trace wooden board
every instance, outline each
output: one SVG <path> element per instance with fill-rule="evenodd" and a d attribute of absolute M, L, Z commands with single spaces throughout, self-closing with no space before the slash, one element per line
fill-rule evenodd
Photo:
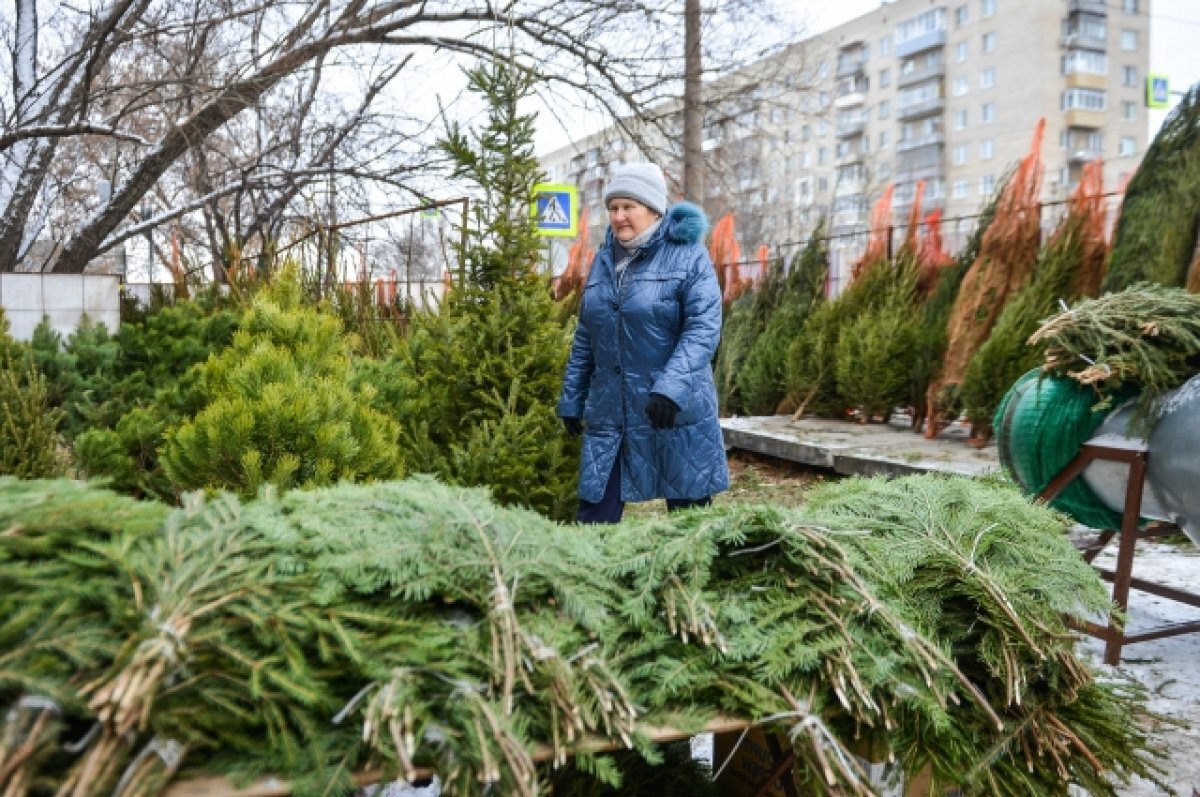
<path fill-rule="evenodd" d="M 164 792 L 164 797 L 288 797 L 292 794 L 289 782 L 276 778 L 262 778 L 241 789 L 235 787 L 229 779 L 224 777 L 203 777 L 174 783 Z M 692 737 L 694 733 L 667 726 L 640 727 L 639 731 L 656 743 L 664 743 Z M 742 730 L 753 725 L 751 721 L 725 716 L 718 716 L 704 727 L 701 732 L 714 733 L 724 733 Z M 571 749 L 575 753 L 587 753 L 604 752 L 623 749 L 624 745 L 618 741 L 600 738 L 586 739 Z M 386 777 L 380 770 L 369 770 L 354 775 L 354 783 L 361 786 L 377 783 Z M 535 762 L 549 761 L 553 756 L 552 748 L 545 745 L 539 745 L 533 749 L 532 757 Z M 416 778 L 428 778 L 434 776 L 431 770 L 418 770 Z"/>

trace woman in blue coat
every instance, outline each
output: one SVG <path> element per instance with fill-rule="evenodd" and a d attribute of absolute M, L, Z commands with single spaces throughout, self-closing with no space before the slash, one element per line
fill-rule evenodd
<path fill-rule="evenodd" d="M 666 184 L 661 169 L 650 163 L 634 163 L 616 167 L 604 193 L 610 224 L 603 247 L 597 252 L 584 290 L 578 322 L 557 412 L 569 433 L 584 434 L 579 482 L 580 522 L 619 522 L 625 502 L 666 498 L 669 510 L 708 504 L 713 494 L 728 488 L 728 474 L 711 363 L 720 338 L 722 306 L 715 271 L 701 242 L 708 223 L 702 210 L 686 202 L 667 208 Z"/>

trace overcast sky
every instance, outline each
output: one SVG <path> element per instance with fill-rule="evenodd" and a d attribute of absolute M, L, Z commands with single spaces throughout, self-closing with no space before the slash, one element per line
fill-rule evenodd
<path fill-rule="evenodd" d="M 1197 44 L 1200 40 L 1200 0 L 1142 0 L 1150 3 L 1151 25 L 1150 72 L 1168 75 L 1171 91 L 1183 91 L 1200 81 L 1200 59 L 1197 55 Z M 790 8 L 801 28 L 816 34 L 824 31 L 879 8 L 881 0 L 790 0 Z M 604 126 L 606 120 L 597 114 L 589 125 L 582 122 L 578 109 L 569 114 L 569 121 L 555 118 L 554 111 L 539 107 L 537 146 L 539 153 L 548 153 Z M 1168 114 L 1166 110 L 1148 112 L 1148 122 L 1151 138 Z M 1120 0 L 1108 0 L 1109 5 L 1119 8 Z M 1179 97 L 1172 97 L 1173 104 Z"/>

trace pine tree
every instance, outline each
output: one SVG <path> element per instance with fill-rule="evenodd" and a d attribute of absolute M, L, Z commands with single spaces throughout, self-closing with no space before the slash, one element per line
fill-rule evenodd
<path fill-rule="evenodd" d="M 335 316 L 301 306 L 300 284 L 294 269 L 284 269 L 254 301 L 229 347 L 207 361 L 200 372 L 197 390 L 203 404 L 197 415 L 167 433 L 161 454 L 162 466 L 176 489 L 223 488 L 250 497 L 268 483 L 280 488 L 324 485 L 345 480 L 372 480 L 396 477 L 402 468 L 395 422 L 370 407 L 375 393 L 368 385 L 353 389 L 348 383 L 352 345 Z"/>
<path fill-rule="evenodd" d="M 403 442 L 413 464 L 455 484 L 488 486 L 502 502 L 524 504 L 561 519 L 573 515 L 578 444 L 564 435 L 554 412 L 572 332 L 558 321 L 547 278 L 534 271 L 541 245 L 528 210 L 533 187 L 542 178 L 533 149 L 533 117 L 520 114 L 516 105 L 532 89 L 533 77 L 511 64 L 499 61 L 468 71 L 471 90 L 485 97 L 489 105 L 488 122 L 476 135 L 451 125 L 441 147 L 456 160 L 455 174 L 477 185 L 482 198 L 473 204 L 473 223 L 466 248 L 460 253 L 465 279 L 453 288 L 436 311 L 416 312 L 396 355 L 382 368 L 368 366 L 359 377 L 375 379 L 380 388 L 378 405 L 400 421 Z"/>

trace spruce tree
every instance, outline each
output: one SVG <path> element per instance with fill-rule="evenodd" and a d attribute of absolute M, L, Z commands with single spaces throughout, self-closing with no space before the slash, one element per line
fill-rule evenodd
<path fill-rule="evenodd" d="M 478 191 L 466 246 L 459 253 L 464 277 L 447 295 L 438 310 L 416 312 L 395 356 L 384 367 L 367 365 L 357 377 L 380 384 L 378 406 L 400 421 L 402 443 L 415 467 L 455 484 L 489 487 L 500 502 L 523 504 L 560 519 L 573 515 L 578 443 L 564 435 L 554 411 L 573 330 L 558 322 L 548 280 L 536 271 L 541 244 L 528 211 L 534 185 L 543 178 L 533 148 L 534 117 L 519 113 L 517 103 L 533 89 L 534 77 L 509 62 L 495 61 L 468 71 L 470 89 L 486 99 L 489 110 L 486 124 L 476 133 L 451 124 L 440 147 L 455 161 L 454 175 L 473 184 Z"/>

